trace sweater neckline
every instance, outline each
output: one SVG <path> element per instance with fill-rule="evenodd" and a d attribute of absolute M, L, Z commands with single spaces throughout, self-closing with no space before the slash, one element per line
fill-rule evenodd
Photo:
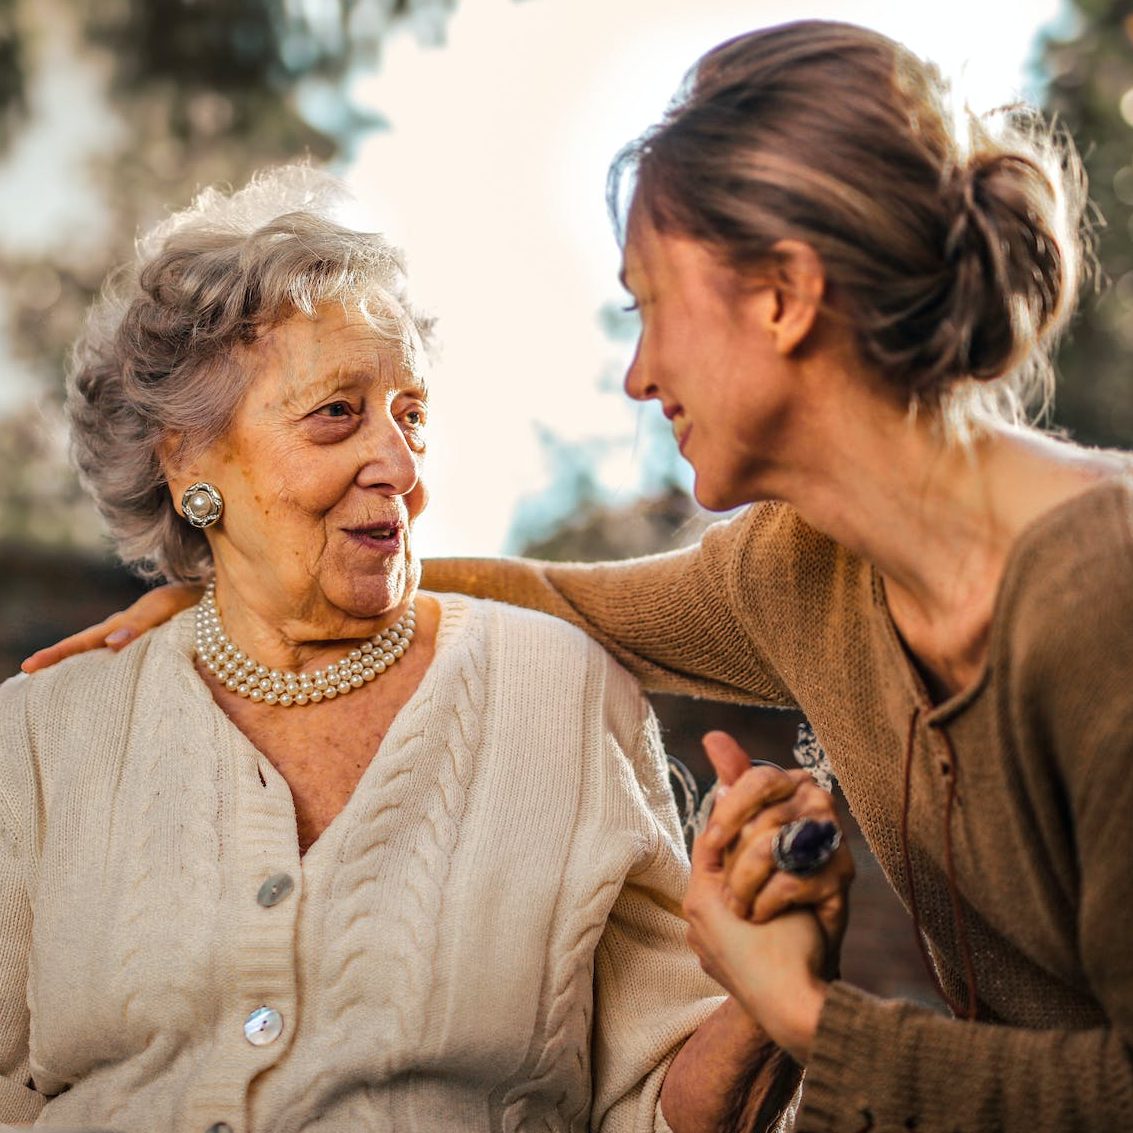
<path fill-rule="evenodd" d="M 429 596 L 436 600 L 440 608 L 433 659 L 423 675 L 420 683 L 409 700 L 414 698 L 442 656 L 450 650 L 466 629 L 473 601 L 467 596 L 456 593 L 435 594 L 430 592 Z M 168 624 L 175 635 L 173 643 L 175 651 L 183 655 L 198 678 L 199 687 L 207 694 L 208 702 L 216 703 L 204 681 L 199 679 L 193 660 L 195 648 L 194 622 L 196 605 L 177 614 Z"/>
<path fill-rule="evenodd" d="M 332 851 L 325 848 L 336 843 L 353 817 L 359 795 L 378 772 L 375 767 L 381 754 L 383 765 L 397 760 L 413 737 L 411 719 L 415 707 L 435 700 L 438 683 L 444 680 L 453 665 L 461 664 L 461 644 L 473 625 L 475 602 L 463 594 L 432 595 L 441 606 L 433 657 L 418 685 L 392 721 L 389 728 L 373 753 L 371 760 L 343 807 L 301 856 L 295 841 L 296 864 L 303 869 L 319 868 L 317 864 L 323 855 Z M 184 687 L 194 703 L 210 716 L 216 727 L 250 758 L 252 767 L 258 766 L 261 758 L 266 760 L 270 772 L 286 785 L 286 780 L 215 700 L 209 687 L 197 672 L 193 658 L 195 646 L 194 620 L 195 606 L 175 616 L 169 624 L 178 666 L 185 666 L 198 679 L 187 682 Z"/>
<path fill-rule="evenodd" d="M 957 717 L 979 700 L 991 681 L 1010 621 L 1008 607 L 1020 581 L 1024 563 L 1029 559 L 1031 550 L 1044 542 L 1052 530 L 1061 526 L 1095 501 L 1133 488 L 1133 477 L 1127 470 L 1105 477 L 1095 484 L 1049 508 L 1026 525 L 1009 548 L 993 604 L 988 633 L 988 644 L 984 660 L 977 675 L 968 685 L 938 702 L 933 699 L 924 680 L 905 645 L 889 608 L 881 572 L 872 562 L 868 563 L 874 606 L 897 662 L 904 675 L 912 697 L 927 724 L 939 725 Z"/>
<path fill-rule="evenodd" d="M 471 626 L 472 601 L 462 595 L 433 595 L 441 607 L 433 658 L 417 687 L 393 719 L 388 730 L 373 753 L 371 759 L 344 805 L 322 832 L 299 858 L 305 877 L 329 867 L 322 860 L 329 855 L 332 862 L 345 837 L 357 826 L 365 798 L 369 797 L 375 779 L 390 775 L 391 768 L 402 768 L 411 763 L 414 743 L 421 735 L 418 709 L 423 705 L 443 703 L 438 690 L 451 676 L 451 669 L 462 665 L 459 644 Z M 276 771 L 282 782 L 287 782 L 280 772 Z"/>

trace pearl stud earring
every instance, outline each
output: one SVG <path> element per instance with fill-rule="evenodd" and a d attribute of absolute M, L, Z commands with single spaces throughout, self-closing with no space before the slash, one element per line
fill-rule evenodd
<path fill-rule="evenodd" d="M 202 529 L 212 526 L 220 518 L 224 506 L 222 496 L 212 484 L 205 482 L 198 482 L 188 487 L 182 495 L 181 503 L 184 517 L 191 526 Z"/>

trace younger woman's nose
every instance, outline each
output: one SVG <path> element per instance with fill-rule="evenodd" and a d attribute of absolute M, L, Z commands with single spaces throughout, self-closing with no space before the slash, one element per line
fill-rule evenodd
<path fill-rule="evenodd" d="M 657 386 L 647 378 L 645 367 L 642 362 L 640 348 L 639 348 L 629 366 L 624 381 L 624 388 L 626 395 L 635 400 L 646 400 L 658 396 Z"/>

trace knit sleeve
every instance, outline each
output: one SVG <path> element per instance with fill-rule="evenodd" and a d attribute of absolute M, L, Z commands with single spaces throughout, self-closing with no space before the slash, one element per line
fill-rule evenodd
<path fill-rule="evenodd" d="M 913 1004 L 880 1000 L 848 985 L 836 982 L 831 988 L 807 1069 L 798 1127 L 812 1133 L 857 1133 L 864 1129 L 984 1129 L 1010 1133 L 1057 1133 L 1072 1129 L 1133 1129 L 1133 1070 L 1126 1038 L 1116 1026 L 1078 1031 L 1036 1030 L 955 1020 Z"/>
<path fill-rule="evenodd" d="M 676 693 L 734 702 L 785 705 L 794 703 L 758 634 L 753 633 L 744 574 L 752 565 L 773 575 L 786 548 L 779 527 L 753 522 L 754 509 L 710 528 L 697 545 L 680 551 L 615 563 L 555 564 L 524 560 L 449 559 L 426 562 L 422 584 L 431 590 L 462 592 L 547 612 L 578 625 L 619 660 L 649 691 Z"/>
<path fill-rule="evenodd" d="M 955 1020 L 912 1004 L 882 1001 L 844 984 L 832 984 L 807 1069 L 799 1128 L 818 1133 L 856 1133 L 863 1129 L 992 1129 L 1006 1133 L 1058 1133 L 1073 1129 L 1133 1129 L 1133 888 L 1129 871 L 1128 833 L 1133 804 L 1133 713 L 1116 713 L 1112 745 L 1074 809 L 1082 874 L 1078 943 L 1084 969 L 1083 978 L 1108 1019 L 1108 1024 L 1080 1030 L 1036 1029 Z"/>
<path fill-rule="evenodd" d="M 654 717 L 623 673 L 616 673 L 609 743 L 612 761 L 628 762 L 631 773 L 615 780 L 609 801 L 618 826 L 626 825 L 641 832 L 641 849 L 637 865 L 628 875 L 613 906 L 596 951 L 592 1057 L 594 1081 L 591 1128 L 609 1133 L 654 1131 L 664 1133 L 668 1129 L 658 1103 L 661 1086 L 672 1059 L 688 1037 L 723 1002 L 720 988 L 704 974 L 685 942 L 680 906 L 688 878 L 688 863 L 667 779 L 667 770 Z"/>
<path fill-rule="evenodd" d="M 23 718 L 20 677 L 0 688 L 0 865 L 0 1119 L 9 1122 L 33 1122 L 46 1100 L 30 1086 L 29 1061 L 29 1016 L 26 987 L 32 923 L 31 905 L 27 888 L 27 832 L 23 827 L 18 786 L 28 778 L 16 769 L 27 766 L 28 756 L 21 726 Z"/>

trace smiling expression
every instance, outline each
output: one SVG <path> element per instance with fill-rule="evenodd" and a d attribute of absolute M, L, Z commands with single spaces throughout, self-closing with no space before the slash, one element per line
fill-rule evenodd
<path fill-rule="evenodd" d="M 721 511 L 761 497 L 766 474 L 793 406 L 789 377 L 769 328 L 776 302 L 774 288 L 750 284 L 741 288 L 735 275 L 701 241 L 657 231 L 646 219 L 631 215 L 622 278 L 640 310 L 641 328 L 637 349 L 624 383 L 627 395 L 639 400 L 659 399 L 681 452 L 695 469 L 695 496 L 704 507 Z"/>
<path fill-rule="evenodd" d="M 254 376 L 229 428 L 187 471 L 218 486 L 226 500 L 223 521 L 208 532 L 217 572 L 218 595 L 254 611 L 265 624 L 278 626 L 293 641 L 363 636 L 373 618 L 385 624 L 408 603 L 420 572 L 411 552 L 411 526 L 428 499 L 422 477 L 428 393 L 412 350 L 379 336 L 359 310 L 328 302 L 320 307 L 314 320 L 295 314 L 249 347 L 243 360 Z"/>

